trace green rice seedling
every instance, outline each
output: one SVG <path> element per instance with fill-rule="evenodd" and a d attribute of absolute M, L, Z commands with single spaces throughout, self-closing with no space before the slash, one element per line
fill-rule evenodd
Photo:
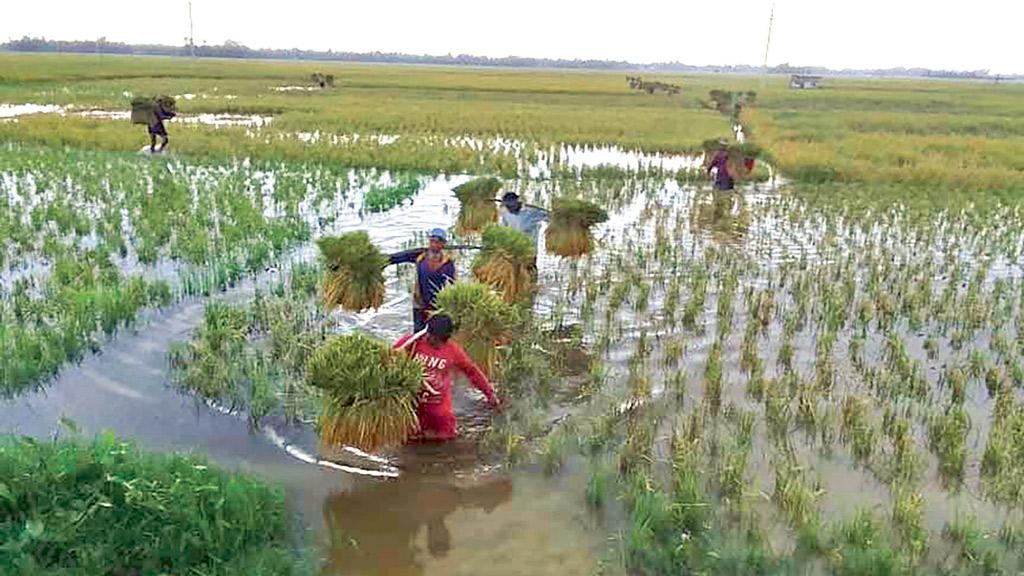
<path fill-rule="evenodd" d="M 775 467 L 775 484 L 772 499 L 784 513 L 793 527 L 798 528 L 817 519 L 819 513 L 818 502 L 824 493 L 819 483 L 810 483 L 805 476 L 805 470 L 790 458 L 786 457 L 783 462 L 776 462 Z"/>
<path fill-rule="evenodd" d="M 717 414 L 721 406 L 721 397 L 723 378 L 721 362 L 722 347 L 720 341 L 716 341 L 709 351 L 704 373 L 704 399 L 713 414 Z"/>
<path fill-rule="evenodd" d="M 898 486 L 895 490 L 893 501 L 892 520 L 901 538 L 903 546 L 913 560 L 919 560 L 926 553 L 928 546 L 928 533 L 923 524 L 923 497 L 921 493 L 905 486 Z"/>
<path fill-rule="evenodd" d="M 752 399 L 760 402 L 764 400 L 766 385 L 765 381 L 764 370 L 762 366 L 758 365 L 751 370 L 747 378 L 746 393 Z"/>
<path fill-rule="evenodd" d="M 564 430 L 560 427 L 547 435 L 543 444 L 541 451 L 541 457 L 545 473 L 551 475 L 560 471 L 564 461 L 568 441 L 568 437 Z"/>
<path fill-rule="evenodd" d="M 483 247 L 474 259 L 472 265 L 473 274 L 480 281 L 491 286 L 501 294 L 505 301 L 511 304 L 520 302 L 533 293 L 536 284 L 535 263 L 536 253 L 534 243 L 524 234 L 506 226 L 490 226 L 483 231 L 482 238 Z"/>
<path fill-rule="evenodd" d="M 866 575 L 889 575 L 902 573 L 900 559 L 890 542 L 889 535 L 884 532 L 879 521 L 870 510 L 860 510 L 855 515 L 839 524 L 830 539 L 830 550 L 828 555 L 832 569 L 837 573 L 845 576 Z"/>
<path fill-rule="evenodd" d="M 677 406 L 681 408 L 686 396 L 686 388 L 688 376 L 686 370 L 674 370 L 669 379 L 669 388 L 672 392 Z"/>
<path fill-rule="evenodd" d="M 847 396 L 844 400 L 842 408 L 842 415 L 841 438 L 843 442 L 849 445 L 855 460 L 862 464 L 866 464 L 874 452 L 876 439 L 876 431 L 871 425 L 868 419 L 868 404 L 864 399 L 854 396 Z"/>
<path fill-rule="evenodd" d="M 398 179 L 394 184 L 386 186 L 373 186 L 363 195 L 364 209 L 370 212 L 384 212 L 402 204 L 416 195 L 421 188 L 422 184 L 416 175 L 406 175 Z"/>
<path fill-rule="evenodd" d="M 947 522 L 942 531 L 942 538 L 958 548 L 959 559 L 978 573 L 987 574 L 997 574 L 1002 573 L 1002 563 L 999 552 L 989 536 L 979 527 L 977 517 L 957 515 L 952 521 Z"/>
<path fill-rule="evenodd" d="M 329 339 L 310 356 L 307 367 L 306 382 L 324 393 L 324 405 L 317 425 L 321 441 L 329 445 L 351 445 L 367 450 L 400 443 L 418 428 L 416 413 L 416 399 L 424 381 L 423 367 L 405 352 L 393 350 L 388 345 L 361 334 L 350 334 Z"/>
<path fill-rule="evenodd" d="M 491 177 L 484 177 L 475 179 L 455 187 L 453 191 L 460 202 L 460 210 L 456 225 L 456 231 L 460 234 L 479 232 L 497 220 L 496 194 L 500 191 L 503 185 L 499 178 Z"/>
<path fill-rule="evenodd" d="M 590 202 L 584 200 L 571 198 L 558 198 L 553 201 L 550 217 L 550 223 L 546 231 L 545 239 L 548 250 L 555 254 L 565 257 L 576 257 L 589 253 L 593 248 L 593 238 L 590 229 L 595 225 L 608 220 L 608 215 L 605 210 Z"/>
<path fill-rule="evenodd" d="M 950 388 L 950 398 L 951 404 L 958 406 L 962 406 L 966 395 L 967 377 L 966 372 L 958 366 L 949 366 L 943 376 L 945 384 Z"/>
<path fill-rule="evenodd" d="M 971 426 L 969 417 L 960 405 L 952 404 L 940 413 L 934 414 L 928 424 L 929 444 L 930 448 L 939 460 L 938 470 L 944 485 L 948 487 L 959 488 L 963 481 L 964 468 L 967 452 L 966 439 Z"/>
<path fill-rule="evenodd" d="M 662 366 L 666 368 L 673 368 L 677 367 L 680 360 L 685 352 L 685 342 L 680 334 L 680 336 L 671 337 L 663 346 Z"/>
<path fill-rule="evenodd" d="M 490 286 L 475 282 L 459 282 L 445 287 L 438 294 L 435 300 L 435 314 L 448 314 L 456 323 L 455 339 L 463 346 L 467 353 L 488 376 L 497 377 L 504 372 L 499 347 L 505 346 L 512 341 L 516 330 L 521 326 L 521 314 L 517 308 L 505 302 Z"/>
<path fill-rule="evenodd" d="M 637 414 L 626 421 L 627 430 L 625 443 L 619 453 L 619 466 L 620 474 L 626 474 L 640 470 L 647 470 L 653 462 L 654 437 L 656 432 L 657 424 L 656 419 L 648 417 L 643 414 Z"/>
<path fill-rule="evenodd" d="M 205 308 L 203 322 L 195 331 L 195 337 L 192 341 L 172 348 L 169 353 L 173 379 L 177 386 L 194 393 L 205 399 L 223 402 L 234 408 L 244 407 L 246 403 L 244 385 L 245 380 L 243 356 L 249 325 L 244 309 L 212 301 Z"/>
<path fill-rule="evenodd" d="M 359 311 L 371 308 L 377 308 L 382 304 L 385 290 L 384 285 L 383 269 L 388 263 L 387 257 L 380 252 L 371 242 L 368 234 L 363 231 L 345 233 L 337 237 L 322 237 L 317 242 L 325 267 L 325 275 L 322 286 L 324 306 L 329 310 L 340 306 L 348 310 Z"/>
<path fill-rule="evenodd" d="M 926 352 L 928 360 L 935 360 L 938 355 L 938 343 L 934 336 L 930 335 L 924 340 L 924 348 Z"/>
<path fill-rule="evenodd" d="M 258 357 L 248 360 L 245 370 L 245 376 L 248 384 L 247 401 L 249 423 L 251 428 L 258 429 L 263 418 L 279 406 L 278 400 L 274 393 L 274 381 L 282 377 L 273 369 L 273 365 L 262 358 Z"/>
<path fill-rule="evenodd" d="M 984 381 L 989 398 L 994 398 L 1000 390 L 1007 386 L 1003 372 L 996 366 L 989 366 L 984 373 Z"/>
<path fill-rule="evenodd" d="M 602 459 L 594 458 L 590 462 L 585 493 L 587 503 L 594 508 L 602 508 L 608 500 L 612 486 L 614 482 L 614 473 Z"/>
<path fill-rule="evenodd" d="M 774 438 L 785 438 L 788 434 L 791 414 L 790 401 L 785 392 L 783 385 L 777 380 L 770 380 L 765 382 L 764 391 L 765 418 L 768 429 Z"/>
<path fill-rule="evenodd" d="M 787 338 L 783 340 L 779 350 L 776 363 L 787 371 L 793 370 L 793 359 L 795 352 L 795 350 L 791 339 Z"/>
<path fill-rule="evenodd" d="M 649 372 L 644 366 L 636 364 L 631 364 L 627 384 L 630 392 L 631 398 L 638 400 L 645 400 L 649 398 L 651 394 L 652 384 Z"/>

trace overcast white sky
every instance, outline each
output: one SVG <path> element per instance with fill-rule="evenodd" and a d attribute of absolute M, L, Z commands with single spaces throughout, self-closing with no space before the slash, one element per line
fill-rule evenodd
<path fill-rule="evenodd" d="M 193 0 L 196 43 L 218 44 L 229 38 L 252 47 L 294 48 L 444 54 L 612 59 L 637 62 L 676 61 L 693 64 L 762 64 L 771 0 L 675 1 L 633 0 L 513 0 Z M 823 65 L 834 68 L 875 68 L 920 66 L 938 69 L 989 69 L 995 73 L 1024 73 L 1024 0 L 775 0 L 775 24 L 768 64 Z M 181 44 L 188 31 L 188 0 L 5 0 L 0 20 L 0 40 L 38 35 L 56 39 L 92 39 L 104 36 L 113 41 Z"/>

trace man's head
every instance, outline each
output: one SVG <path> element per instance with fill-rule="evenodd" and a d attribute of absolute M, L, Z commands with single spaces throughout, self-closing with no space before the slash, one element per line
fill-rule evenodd
<path fill-rule="evenodd" d="M 508 211 L 514 214 L 518 213 L 522 207 L 520 197 L 515 192 L 508 192 L 502 196 L 502 203 Z"/>
<path fill-rule="evenodd" d="M 718 144 L 719 150 L 727 150 L 728 146 L 728 142 L 724 139 L 719 139 Z"/>
<path fill-rule="evenodd" d="M 447 243 L 447 235 L 446 231 L 440 228 L 435 228 L 429 232 L 429 250 L 436 253 L 443 250 Z"/>
<path fill-rule="evenodd" d="M 443 314 L 435 314 L 428 319 L 427 324 L 427 336 L 428 340 L 431 344 L 436 346 L 441 345 L 448 341 L 455 328 L 454 323 L 450 316 Z"/>

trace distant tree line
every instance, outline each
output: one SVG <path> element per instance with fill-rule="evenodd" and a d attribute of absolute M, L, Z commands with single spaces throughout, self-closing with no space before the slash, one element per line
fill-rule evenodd
<path fill-rule="evenodd" d="M 230 40 L 218 45 L 179 46 L 110 42 L 105 39 L 69 41 L 27 37 L 0 44 L 0 50 L 19 52 L 147 55 L 188 57 L 193 55 L 203 58 L 236 58 L 418 64 L 504 67 L 523 67 L 608 70 L 641 70 L 655 72 L 709 72 L 743 74 L 758 74 L 766 71 L 761 67 L 745 65 L 697 66 L 674 62 L 642 64 L 611 60 L 534 58 L 511 56 L 497 58 L 464 54 L 454 55 L 420 55 L 380 52 L 344 52 L 291 49 L 254 49 Z M 768 73 L 856 76 L 893 76 L 978 79 L 993 79 L 988 70 L 959 71 L 951 70 L 932 70 L 924 68 L 898 68 L 867 70 L 846 69 L 834 70 L 822 67 L 802 67 L 782 64 L 767 69 Z M 1022 75 L 1000 77 L 1004 79 L 1024 79 Z"/>

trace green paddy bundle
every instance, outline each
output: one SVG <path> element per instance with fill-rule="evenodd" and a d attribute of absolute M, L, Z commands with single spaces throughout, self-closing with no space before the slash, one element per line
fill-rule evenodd
<path fill-rule="evenodd" d="M 152 125 L 156 120 L 156 110 L 158 105 L 163 107 L 165 110 L 173 112 L 176 108 L 176 102 L 173 97 L 166 95 L 162 95 L 157 97 L 136 97 L 131 100 L 131 122 L 134 124 L 141 124 Z"/>
<path fill-rule="evenodd" d="M 590 227 L 608 220 L 607 212 L 593 203 L 577 199 L 561 198 L 554 201 L 545 236 L 547 249 L 554 254 L 565 257 L 576 257 L 589 253 L 593 248 L 593 239 Z"/>
<path fill-rule="evenodd" d="M 472 263 L 472 270 L 475 277 L 499 292 L 507 303 L 516 303 L 532 292 L 536 283 L 535 272 L 536 251 L 533 241 L 523 233 L 505 226 L 492 225 L 483 231 L 482 238 L 482 247 Z"/>
<path fill-rule="evenodd" d="M 340 306 L 345 309 L 355 311 L 379 307 L 383 302 L 385 291 L 383 269 L 388 264 L 388 258 L 371 242 L 368 234 L 364 231 L 345 233 L 337 237 L 324 237 L 317 241 L 326 269 L 323 284 L 323 297 L 325 308 L 332 309 Z"/>
<path fill-rule="evenodd" d="M 307 362 L 306 381 L 323 392 L 324 404 L 318 422 L 319 437 L 324 444 L 334 446 L 347 445 L 369 450 L 403 443 L 419 426 L 416 415 L 417 395 L 425 378 L 421 364 L 402 351 L 394 350 L 385 343 L 362 334 L 351 334 L 331 338 L 313 353 Z"/>
<path fill-rule="evenodd" d="M 453 190 L 461 205 L 456 227 L 456 231 L 461 234 L 477 232 L 497 220 L 497 209 L 495 201 L 496 194 L 503 187 L 500 179 L 493 177 L 484 177 L 475 179 L 458 186 Z"/>
<path fill-rule="evenodd" d="M 498 346 L 506 344 L 511 340 L 520 321 L 519 309 L 505 302 L 497 292 L 486 284 L 475 282 L 461 282 L 448 285 L 439 292 L 434 302 L 435 314 L 447 314 L 455 321 L 457 328 L 454 338 L 488 377 L 497 376 L 501 370 Z"/>

